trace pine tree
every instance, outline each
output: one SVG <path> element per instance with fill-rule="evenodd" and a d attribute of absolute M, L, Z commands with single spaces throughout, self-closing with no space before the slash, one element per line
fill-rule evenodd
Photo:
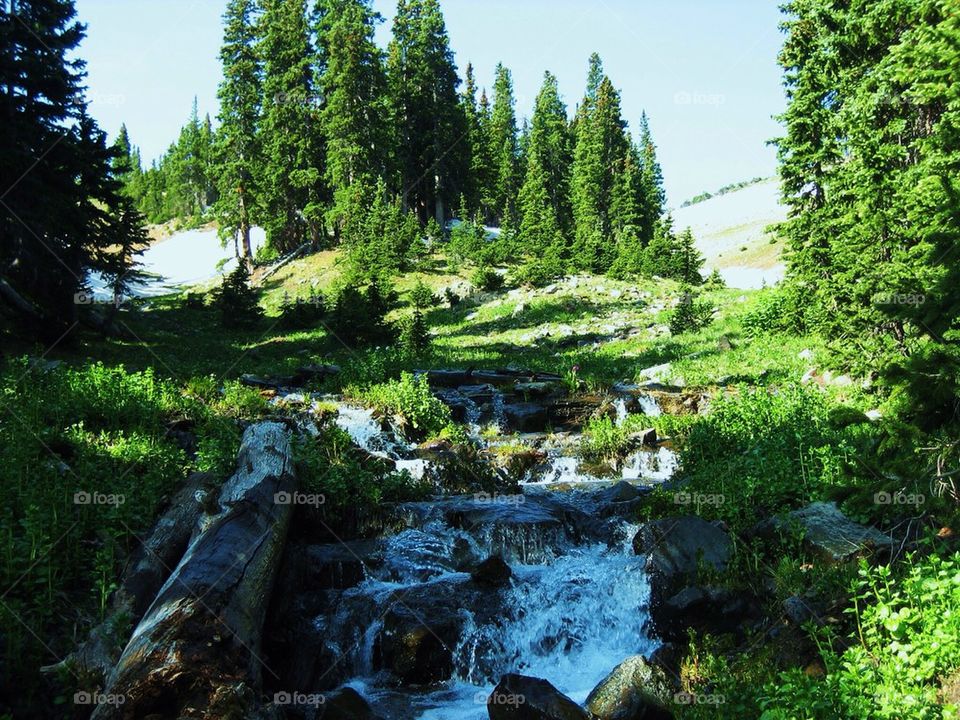
<path fill-rule="evenodd" d="M 575 228 L 574 247 L 572 261 L 577 268 L 604 272 L 610 268 L 615 258 L 611 211 L 617 175 L 624 167 L 628 146 L 625 135 L 626 125 L 621 116 L 619 95 L 606 75 L 596 85 L 596 76 L 600 70 L 599 59 L 594 56 L 591 61 L 587 92 L 576 119 L 576 142 L 572 172 L 571 191 Z"/>
<path fill-rule="evenodd" d="M 474 218 L 477 213 L 487 214 L 486 210 L 492 203 L 487 194 L 493 185 L 493 163 L 490 153 L 489 131 L 490 125 L 490 111 L 488 101 L 484 92 L 478 106 L 476 81 L 472 64 L 468 64 L 466 70 L 466 80 L 461 102 L 466 123 L 469 143 L 470 169 L 467 177 L 466 190 L 462 193 L 464 201 L 459 206 L 459 217 L 463 220 Z"/>
<path fill-rule="evenodd" d="M 388 129 L 385 123 L 387 111 L 386 79 L 383 53 L 374 42 L 375 25 L 382 18 L 370 7 L 370 0 L 319 0 L 316 31 L 322 62 L 317 84 L 324 99 L 320 122 L 326 145 L 325 173 L 328 184 L 334 189 L 348 186 L 363 177 L 371 179 L 387 175 Z"/>
<path fill-rule="evenodd" d="M 664 211 L 665 199 L 662 171 L 656 155 L 656 149 L 649 126 L 649 120 L 647 115 L 644 111 L 641 116 L 640 127 L 639 155 L 641 174 L 639 233 L 641 241 L 645 243 L 652 239 L 656 226 Z"/>
<path fill-rule="evenodd" d="M 222 238 L 233 237 L 238 243 L 241 256 L 247 264 L 253 260 L 250 231 L 258 216 L 259 188 L 257 184 L 257 171 L 261 161 L 259 126 L 262 91 L 262 64 L 257 53 L 257 14 L 259 9 L 257 0 L 230 0 L 224 16 L 224 39 L 220 54 L 223 71 L 223 78 L 218 89 L 220 104 L 218 140 L 215 155 L 219 197 L 214 209 Z"/>
<path fill-rule="evenodd" d="M 104 135 L 87 114 L 83 91 L 84 63 L 74 55 L 84 36 L 83 26 L 77 22 L 72 0 L 24 0 L 6 4 L 0 18 L 0 116 L 4 130 L 0 139 L 0 187 L 4 187 L 0 210 L 0 305 L 23 320 L 24 331 L 57 339 L 75 322 L 77 306 L 74 300 L 88 270 L 103 267 L 103 250 L 118 238 L 123 200 L 120 180 L 112 175 L 119 155 L 106 145 Z"/>
<path fill-rule="evenodd" d="M 567 242 L 565 238 L 572 224 L 569 194 L 569 178 L 571 151 L 566 109 L 560 97 L 556 78 L 548 72 L 536 100 L 529 138 L 526 175 L 518 199 L 521 217 L 519 231 L 521 243 L 526 253 L 538 258 L 549 267 L 548 274 L 558 274 L 562 271 Z"/>
<path fill-rule="evenodd" d="M 501 221 L 506 217 L 514 213 L 516 197 L 519 183 L 518 166 L 519 152 L 511 72 L 501 64 L 497 64 L 495 75 L 494 98 L 491 116 L 490 133 L 490 155 L 493 165 L 493 182 L 492 197 L 497 221 Z"/>
<path fill-rule="evenodd" d="M 464 189 L 469 166 L 469 145 L 465 118 L 457 91 L 460 82 L 438 0 L 400 0 L 393 26 L 393 38 L 389 46 L 387 65 L 391 122 L 394 132 L 396 184 L 406 206 L 414 209 L 422 223 L 434 216 L 441 225 Z"/>
<path fill-rule="evenodd" d="M 260 179 L 264 208 L 264 225 L 269 245 L 277 252 L 289 252 L 308 240 L 319 247 L 326 196 L 324 191 L 322 162 L 323 148 L 311 62 L 313 56 L 307 24 L 305 0 L 265 0 L 262 20 L 263 34 L 258 49 L 264 64 L 264 104 L 262 122 L 263 165 Z"/>

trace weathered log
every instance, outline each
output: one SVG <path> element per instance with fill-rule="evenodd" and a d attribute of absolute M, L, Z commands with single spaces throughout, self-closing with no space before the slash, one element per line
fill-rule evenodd
<path fill-rule="evenodd" d="M 118 661 L 126 636 L 117 637 L 121 628 L 139 622 L 158 592 L 182 558 L 192 538 L 199 529 L 199 522 L 203 512 L 202 498 L 215 482 L 214 476 L 207 473 L 194 473 L 173 497 L 168 507 L 127 564 L 119 587 L 111 599 L 110 611 L 104 621 L 92 630 L 87 640 L 74 652 L 60 663 L 43 668 L 43 672 L 56 672 L 68 666 L 82 676 L 104 678 Z"/>
<path fill-rule="evenodd" d="M 151 718 L 221 718 L 240 712 L 245 717 L 256 717 L 256 712 L 244 710 L 258 698 L 261 681 L 260 641 L 265 613 L 293 508 L 277 496 L 296 492 L 290 433 L 281 423 L 263 422 L 250 426 L 244 434 L 235 475 L 226 483 L 219 497 L 221 512 L 205 520 L 199 532 L 135 630 L 107 682 L 104 696 L 122 699 L 122 703 L 99 703 L 92 716 L 93 720 Z"/>

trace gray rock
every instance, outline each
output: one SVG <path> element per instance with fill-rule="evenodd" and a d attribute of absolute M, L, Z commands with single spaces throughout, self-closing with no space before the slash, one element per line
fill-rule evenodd
<path fill-rule="evenodd" d="M 480 584 L 494 587 L 501 586 L 508 584 L 512 576 L 512 570 L 500 555 L 495 555 L 488 558 L 476 566 L 471 573 L 471 577 L 473 581 Z"/>
<path fill-rule="evenodd" d="M 891 543 L 890 538 L 877 530 L 862 525 L 847 518 L 833 502 L 816 502 L 788 514 L 786 520 L 778 518 L 774 520 L 774 526 L 782 527 L 798 523 L 803 531 L 805 546 L 825 560 L 837 562 L 844 561 L 873 549 L 889 551 Z"/>
<path fill-rule="evenodd" d="M 515 674 L 508 674 L 503 676 L 487 700 L 487 707 L 490 720 L 591 720 L 590 715 L 572 700 L 564 695 L 546 680 Z"/>
<path fill-rule="evenodd" d="M 508 429 L 519 432 L 535 432 L 544 430 L 548 421 L 548 413 L 544 406 L 536 403 L 523 402 L 504 405 L 503 411 Z"/>
<path fill-rule="evenodd" d="M 585 703 L 586 709 L 598 720 L 649 720 L 673 717 L 666 707 L 674 693 L 665 672 L 648 661 L 642 656 L 637 655 L 628 658 L 618 665 L 588 696 Z"/>
<path fill-rule="evenodd" d="M 638 372 L 638 377 L 654 380 L 662 381 L 664 382 L 669 381 L 672 371 L 670 362 L 652 366 Z"/>
<path fill-rule="evenodd" d="M 554 392 L 556 386 L 552 383 L 546 382 L 519 382 L 514 387 L 514 391 L 520 394 L 528 396 L 543 397 L 547 396 Z"/>

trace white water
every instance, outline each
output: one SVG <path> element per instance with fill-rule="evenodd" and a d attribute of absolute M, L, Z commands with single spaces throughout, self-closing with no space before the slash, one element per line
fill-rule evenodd
<path fill-rule="evenodd" d="M 637 402 L 641 409 L 643 415 L 650 417 L 657 417 L 661 415 L 662 411 L 657 401 L 653 396 L 645 394 L 641 394 L 637 396 Z"/>
<path fill-rule="evenodd" d="M 643 480 L 661 482 L 670 479 L 677 469 L 678 465 L 677 455 L 673 450 L 661 446 L 654 452 L 643 450 L 638 451 L 628 457 L 621 470 L 623 480 Z"/>

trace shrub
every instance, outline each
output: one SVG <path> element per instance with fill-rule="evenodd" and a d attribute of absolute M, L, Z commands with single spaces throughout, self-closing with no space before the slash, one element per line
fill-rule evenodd
<path fill-rule="evenodd" d="M 417 283 L 413 287 L 410 292 L 409 297 L 410 304 L 417 310 L 423 311 L 440 304 L 439 298 L 435 296 L 433 292 L 423 281 L 418 279 Z"/>
<path fill-rule="evenodd" d="M 440 434 L 452 421 L 449 408 L 432 394 L 425 375 L 417 376 L 404 372 L 399 379 L 373 386 L 360 394 L 361 399 L 368 403 L 393 420 L 404 435 L 412 439 L 419 439 Z"/>
<path fill-rule="evenodd" d="M 390 311 L 396 295 L 381 282 L 374 282 L 362 289 L 357 283 L 346 283 L 334 291 L 328 323 L 331 329 L 341 341 L 349 345 L 390 345 L 394 339 L 394 330 L 386 320 L 386 316 Z"/>
<path fill-rule="evenodd" d="M 482 265 L 475 270 L 471 276 L 471 283 L 476 287 L 485 291 L 495 291 L 501 289 L 504 284 L 504 277 L 488 265 Z"/>
<path fill-rule="evenodd" d="M 708 303 L 697 300 L 695 295 L 687 288 L 681 297 L 680 301 L 671 315 L 669 322 L 671 335 L 678 335 L 687 332 L 695 332 L 710 324 L 712 320 L 712 306 Z"/>
<path fill-rule="evenodd" d="M 230 274 L 225 277 L 221 285 L 214 293 L 214 303 L 220 312 L 222 324 L 226 327 L 248 327 L 255 324 L 262 316 L 262 311 L 258 304 L 259 294 L 250 284 L 250 276 L 245 263 L 240 262 Z"/>
<path fill-rule="evenodd" d="M 312 289 L 308 296 L 303 298 L 299 297 L 293 299 L 286 291 L 280 306 L 280 315 L 278 323 L 281 328 L 289 330 L 312 329 L 320 325 L 326 319 L 326 304 L 322 295 Z"/>
<path fill-rule="evenodd" d="M 400 344 L 403 351 L 408 357 L 418 357 L 424 354 L 430 347 L 430 337 L 429 330 L 423 313 L 419 308 L 415 308 L 411 314 L 403 319 L 400 326 Z"/>

